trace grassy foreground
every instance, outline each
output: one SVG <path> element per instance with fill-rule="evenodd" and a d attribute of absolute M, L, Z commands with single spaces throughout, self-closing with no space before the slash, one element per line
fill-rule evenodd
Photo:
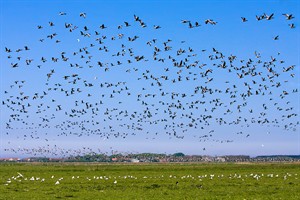
<path fill-rule="evenodd" d="M 0 199 L 37 199 L 41 200 L 52 199 L 173 199 L 282 199 L 300 199 L 300 164 L 272 164 L 268 163 L 254 164 L 164 164 L 81 164 L 76 163 L 68 164 L 55 164 L 49 163 L 45 164 L 37 163 L 2 163 L 0 166 Z"/>

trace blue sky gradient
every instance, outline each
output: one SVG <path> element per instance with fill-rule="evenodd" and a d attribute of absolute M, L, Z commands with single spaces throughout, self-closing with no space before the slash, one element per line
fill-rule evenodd
<path fill-rule="evenodd" d="M 187 154 L 221 155 L 236 154 L 258 155 L 281 154 L 300 154 L 299 109 L 299 93 L 295 91 L 300 89 L 299 68 L 300 60 L 299 17 L 300 5 L 298 1 L 163 1 L 10 1 L 1 0 L 1 101 L 5 102 L 1 107 L 1 136 L 0 157 L 11 156 L 27 156 L 30 152 L 46 150 L 42 155 L 58 156 L 74 150 L 82 152 L 91 150 L 105 152 L 147 152 L 166 153 L 183 152 Z M 234 67 L 245 66 L 249 59 L 263 63 L 256 63 L 256 72 L 262 72 L 262 76 L 246 76 L 240 79 L 233 67 L 231 72 L 218 66 L 224 61 L 229 65 L 228 57 L 233 55 L 237 57 L 233 63 Z M 197 54 L 188 58 L 190 64 L 197 60 L 198 68 L 174 67 L 170 59 L 160 62 L 152 59 L 155 46 L 163 50 L 166 40 L 173 50 L 159 52 L 157 58 L 166 58 L 170 55 L 179 61 L 186 58 L 186 54 Z M 66 117 L 65 112 L 69 113 L 75 106 L 76 102 L 85 101 L 79 109 L 84 109 L 85 103 L 90 103 L 99 109 L 98 115 L 91 114 L 91 109 L 86 109 L 87 113 L 74 118 Z M 246 82 L 254 91 L 264 85 L 268 87 L 265 95 L 249 95 L 244 102 L 240 94 L 248 92 Z M 121 111 L 128 111 L 129 115 L 136 113 L 143 115 L 145 109 L 157 114 L 140 122 L 135 118 L 125 117 Z M 263 62 L 276 64 L 271 67 L 281 75 L 274 78 L 274 82 L 262 81 L 261 77 L 268 77 L 269 73 Z M 208 95 L 194 94 L 194 89 L 198 86 L 206 86 L 222 91 Z M 167 110 L 167 104 L 177 103 L 178 99 L 186 109 L 170 109 L 178 115 L 172 120 Z M 26 102 L 28 113 L 18 113 L 19 106 L 11 101 L 18 102 L 23 96 L 29 96 Z M 200 119 L 203 114 L 212 116 L 209 124 L 192 122 L 189 116 Z M 76 73 L 81 79 L 75 84 L 70 83 L 62 77 Z M 88 48 L 89 54 L 82 58 L 72 55 L 84 47 Z M 131 47 L 135 56 L 145 56 L 143 61 L 128 63 L 128 59 L 134 61 L 134 57 L 128 55 Z M 160 78 L 161 87 L 152 79 L 146 79 L 144 75 L 156 77 L 168 76 L 169 80 L 165 81 Z M 51 62 L 52 57 L 61 58 L 61 52 L 66 52 L 67 62 Z M 224 55 L 224 59 L 211 60 L 209 56 L 215 54 L 213 48 Z M 257 21 L 256 16 L 273 14 L 275 19 Z M 182 20 L 190 20 L 193 24 L 197 21 L 201 27 L 189 28 L 188 24 L 181 23 Z M 176 50 L 193 48 L 193 53 L 187 53 L 177 56 Z M 271 123 L 256 123 L 262 112 Z M 236 91 L 236 102 L 230 103 L 233 99 L 225 91 L 228 87 L 230 91 Z M 187 107 L 196 100 L 206 102 L 198 105 L 199 109 Z M 135 14 L 148 26 L 144 29 L 134 19 Z M 78 28 L 72 32 L 65 28 L 65 23 L 70 23 Z M 64 95 L 73 88 L 83 91 L 70 96 Z M 79 33 L 87 26 L 90 37 L 84 37 Z M 98 61 L 116 65 L 101 68 L 97 65 Z M 213 111 L 215 103 L 208 103 L 218 99 L 223 104 Z M 123 56 L 112 56 L 122 50 L 122 43 L 127 53 Z M 201 73 L 209 69 L 214 69 L 207 77 L 201 77 Z M 104 44 L 99 44 L 95 39 L 105 35 Z M 288 21 L 283 13 L 292 14 L 296 17 Z M 78 124 L 65 127 L 69 123 L 84 122 L 84 129 Z M 185 80 L 172 83 L 171 79 L 177 79 L 179 74 Z M 207 19 L 215 20 L 217 25 L 205 24 Z M 172 92 L 181 94 L 174 100 L 170 99 Z M 110 52 L 98 51 L 102 46 L 107 46 Z M 131 43 L 126 38 L 136 36 L 140 37 Z M 220 125 L 217 120 L 223 118 L 228 123 Z M 165 118 L 168 122 L 148 123 Z M 53 68 L 55 72 L 48 80 L 47 75 Z M 285 73 L 284 69 L 294 65 L 294 69 Z M 17 117 L 20 121 L 11 119 L 13 114 L 21 114 Z M 54 33 L 58 34 L 52 40 L 46 37 Z M 34 59 L 30 65 L 26 65 L 25 59 Z M 105 85 L 110 82 L 113 87 L 100 87 L 101 83 Z M 90 64 L 85 62 L 88 55 L 92 56 Z M 83 80 L 94 85 L 86 88 Z M 62 92 L 54 91 L 54 87 L 63 88 Z M 239 113 L 237 106 L 246 103 Z M 82 67 L 70 67 L 70 63 L 77 64 Z M 36 92 L 40 95 L 36 100 L 32 99 Z M 12 68 L 11 64 L 17 62 L 19 67 Z M 82 12 L 86 13 L 86 18 L 78 16 Z M 125 34 L 123 39 L 118 39 L 118 34 Z M 48 59 L 44 64 L 41 60 L 42 56 Z M 155 38 L 158 42 L 146 45 Z M 12 49 L 10 53 L 5 52 L 5 47 Z M 108 98 L 114 89 L 114 98 Z M 110 110 L 111 120 L 105 113 Z M 23 46 L 28 46 L 31 50 L 25 51 Z M 245 17 L 248 21 L 243 23 L 241 17 Z M 159 25 L 161 29 L 154 29 L 154 25 Z M 24 50 L 18 53 L 14 51 L 20 48 Z M 284 91 L 288 91 L 288 95 L 281 96 Z M 106 29 L 98 28 L 105 23 Z M 124 22 L 128 22 L 130 26 L 126 28 Z M 162 97 L 161 92 L 170 93 Z M 292 22 L 296 28 L 289 28 Z M 233 112 L 224 115 L 228 109 Z M 53 22 L 55 26 L 49 26 L 49 22 Z M 8 130 L 7 123 L 13 128 Z M 64 11 L 67 15 L 58 15 Z M 101 34 L 95 36 L 95 30 Z M 241 120 L 238 124 L 230 123 Z M 137 99 L 138 93 L 143 96 Z M 286 117 L 290 114 L 297 114 L 290 117 Z M 92 120 L 99 122 L 93 125 Z M 102 131 L 91 131 L 99 128 Z M 63 109 L 57 111 L 59 105 Z M 38 29 L 38 24 L 44 28 Z M 117 29 L 120 24 L 123 29 Z M 273 40 L 277 35 L 279 40 Z M 123 64 L 117 65 L 117 60 Z M 44 98 L 39 98 L 45 92 Z M 256 122 L 250 122 L 255 117 Z M 207 64 L 200 68 L 200 64 Z M 94 105 L 102 101 L 101 105 Z M 90 48 L 91 43 L 96 45 Z M 183 92 L 187 97 L 182 97 Z"/>

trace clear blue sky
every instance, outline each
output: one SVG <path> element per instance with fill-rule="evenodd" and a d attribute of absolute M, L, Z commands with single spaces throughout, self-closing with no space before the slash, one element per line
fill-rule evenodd
<path fill-rule="evenodd" d="M 299 91 L 299 57 L 299 10 L 300 5 L 298 1 L 152 1 L 16 1 L 1 0 L 1 125 L 1 137 L 0 156 L 26 156 L 25 152 L 48 150 L 61 155 L 69 149 L 84 151 L 88 148 L 103 152 L 146 152 L 165 153 L 183 152 L 189 154 L 222 155 L 229 154 L 264 155 L 273 154 L 300 154 L 299 115 Z M 194 95 L 195 88 L 212 88 L 213 94 L 207 93 L 202 97 L 201 90 Z M 178 62 L 187 59 L 184 67 L 174 67 L 172 62 Z M 181 20 L 189 20 L 194 26 L 197 21 L 201 26 L 191 28 Z M 255 16 L 270 16 L 274 12 L 274 17 L 269 20 L 265 19 L 258 21 Z M 148 27 L 142 28 L 139 22 L 134 20 L 134 15 L 138 16 Z M 167 43 L 172 49 L 164 52 L 164 41 L 173 40 Z M 71 28 L 78 27 L 71 32 L 65 27 L 65 23 L 72 24 Z M 287 21 L 284 13 L 291 14 L 296 18 Z M 231 67 L 228 57 L 237 56 Z M 156 56 L 157 60 L 152 59 L 156 47 L 160 49 Z M 134 57 L 143 55 L 144 59 L 137 62 Z M 101 45 L 96 39 L 106 35 Z M 61 52 L 65 52 L 66 61 L 62 61 Z M 204 24 L 209 19 L 218 24 Z M 186 51 L 180 55 L 176 55 L 179 49 Z M 227 123 L 219 125 L 220 117 Z M 135 41 L 128 41 L 128 37 L 132 38 L 138 36 Z M 46 36 L 57 34 L 52 40 Z M 80 13 L 86 13 L 86 18 L 80 17 Z M 227 66 L 224 70 L 221 66 L 225 61 Z M 103 24 L 108 28 L 102 29 L 98 28 Z M 179 94 L 172 100 L 172 93 Z M 52 58 L 59 58 L 57 62 L 52 62 Z M 249 91 L 254 94 L 243 97 Z M 208 69 L 213 70 L 202 77 Z M 80 31 L 91 36 L 82 36 Z M 243 23 L 241 17 L 245 17 L 247 21 Z M 104 67 L 99 67 L 98 62 L 103 63 Z M 243 78 L 239 78 L 237 74 L 244 74 Z M 30 50 L 25 51 L 24 46 L 28 46 Z M 50 26 L 48 22 L 53 22 L 55 26 Z M 118 34 L 125 35 L 120 40 Z M 5 52 L 6 47 L 13 52 Z M 211 60 L 211 55 L 219 58 Z M 293 70 L 285 70 L 294 65 Z M 187 68 L 190 63 L 196 66 Z M 130 26 L 126 27 L 124 22 L 128 22 Z M 61 11 L 67 15 L 58 15 Z M 295 28 L 291 28 L 289 24 L 294 24 Z M 118 53 L 125 56 L 113 56 Z M 42 62 L 42 56 L 48 61 Z M 69 67 L 76 64 L 81 67 Z M 77 77 L 76 84 L 71 83 Z M 18 62 L 18 67 L 11 67 Z M 66 81 L 63 76 L 70 76 Z M 99 49 L 107 48 L 108 52 Z M 269 123 L 261 123 L 267 119 Z M 250 73 L 260 73 L 254 76 Z M 46 74 L 51 74 L 49 80 Z M 178 81 L 179 75 L 183 81 Z M 158 25 L 162 28 L 154 29 Z M 170 56 L 177 61 L 172 61 Z M 88 54 L 84 51 L 85 46 Z"/>

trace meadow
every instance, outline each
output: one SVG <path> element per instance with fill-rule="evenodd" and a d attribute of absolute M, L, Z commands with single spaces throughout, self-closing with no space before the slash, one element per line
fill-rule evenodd
<path fill-rule="evenodd" d="M 87 163 L 0 163 L 0 199 L 102 199 L 300 199 L 300 163 L 184 163 L 164 164 L 160 163 L 154 164 L 147 163 L 119 164 Z"/>

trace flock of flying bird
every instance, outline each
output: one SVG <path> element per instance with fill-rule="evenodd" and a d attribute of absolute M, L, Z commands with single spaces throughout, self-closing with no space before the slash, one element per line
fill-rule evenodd
<path fill-rule="evenodd" d="M 38 40 L 41 44 L 59 45 L 65 41 L 54 29 L 61 26 L 62 34 L 71 34 L 66 40 L 75 37 L 77 41 L 70 49 L 76 49 L 69 52 L 61 50 L 63 46 L 53 47 L 62 52 L 52 55 L 46 54 L 38 58 L 30 56 L 35 47 L 26 46 L 17 49 L 5 48 L 12 70 L 16 70 L 28 67 L 33 71 L 39 70 L 44 76 L 43 82 L 29 90 L 30 82 L 36 77 L 30 77 L 26 80 L 15 80 L 4 92 L 2 104 L 7 112 L 6 135 L 17 133 L 18 138 L 43 140 L 49 142 L 56 137 L 75 135 L 79 137 L 95 135 L 107 139 L 112 137 L 119 138 L 126 138 L 131 135 L 141 135 L 145 134 L 153 139 L 162 134 L 173 137 L 182 139 L 191 132 L 199 141 L 230 142 L 223 133 L 219 140 L 214 137 L 216 125 L 233 127 L 240 130 L 236 134 L 250 137 L 250 133 L 245 134 L 244 129 L 252 124 L 279 127 L 288 130 L 295 130 L 299 125 L 296 112 L 289 99 L 290 95 L 299 92 L 297 88 L 290 89 L 286 87 L 290 78 L 294 78 L 295 65 L 286 66 L 285 61 L 275 57 L 265 58 L 259 51 L 254 52 L 253 57 L 245 59 L 240 59 L 234 54 L 227 55 L 215 48 L 196 50 L 189 46 L 183 40 L 177 43 L 170 39 L 163 40 L 152 38 L 144 42 L 140 35 L 131 35 L 133 27 L 148 28 L 149 25 L 138 16 L 134 15 L 132 21 L 125 22 L 116 27 L 118 32 L 124 32 L 108 36 L 105 31 L 111 27 L 101 24 L 93 31 L 90 25 L 81 26 L 66 22 L 62 26 L 52 21 L 45 25 L 38 25 L 36 29 L 46 35 Z M 214 19 L 206 19 L 203 24 L 189 20 L 182 20 L 181 24 L 187 24 L 190 29 L 206 25 L 218 25 Z M 274 19 L 274 14 L 263 14 L 255 17 L 257 21 Z M 41 147 L 38 151 L 30 150 L 35 154 L 53 151 L 48 143 L 48 147 Z M 11 148 L 6 151 L 19 151 L 29 153 L 27 149 L 20 149 Z M 287 21 L 293 20 L 294 16 L 290 14 L 283 14 Z M 88 14 L 80 12 L 79 17 L 84 21 Z M 163 27 L 158 25 L 151 25 L 156 32 Z M 288 23 L 289 28 L 295 29 L 295 23 Z M 243 23 L 249 21 L 245 17 L 241 17 Z M 61 11 L 58 15 L 62 17 L 67 14 Z M 280 36 L 276 36 L 273 40 L 278 40 Z M 142 56 L 140 48 L 144 51 Z"/>

